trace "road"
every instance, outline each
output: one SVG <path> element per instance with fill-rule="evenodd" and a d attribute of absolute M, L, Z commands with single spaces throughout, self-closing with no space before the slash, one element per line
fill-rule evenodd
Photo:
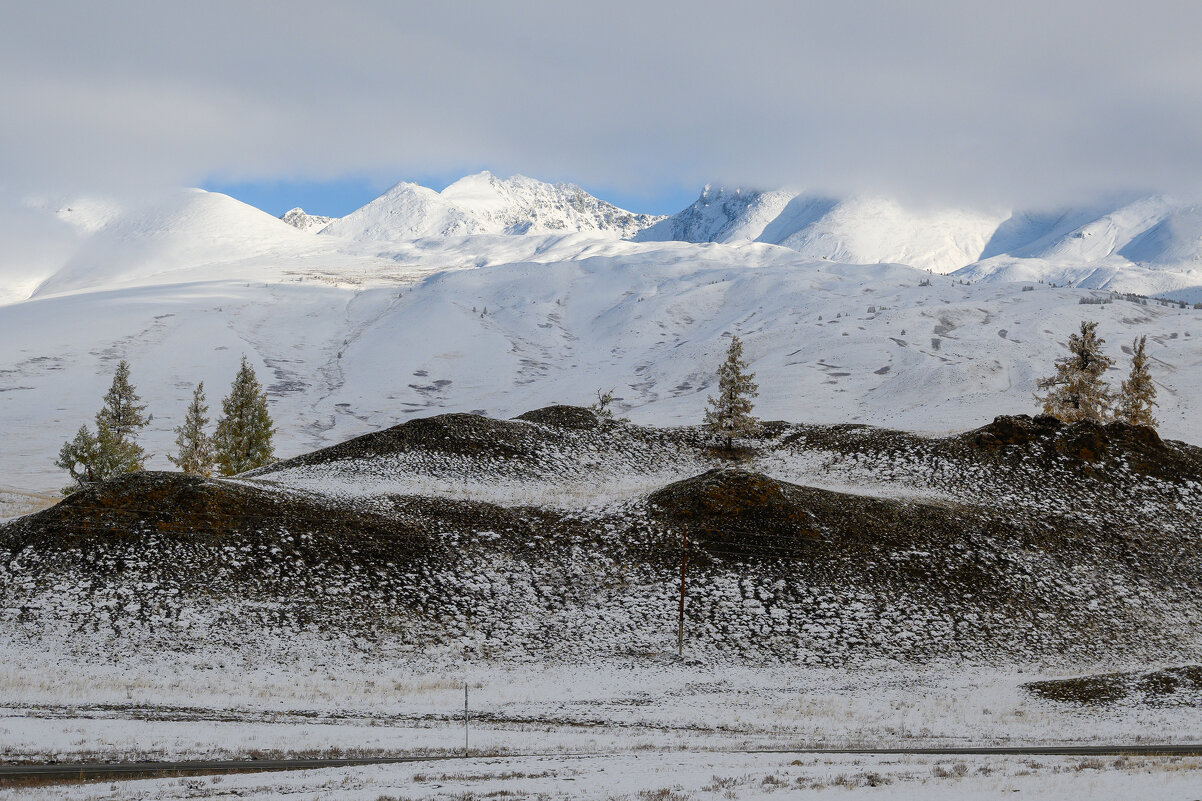
<path fill-rule="evenodd" d="M 459 760 L 470 758 L 459 755 L 329 759 L 207 760 L 164 762 L 24 764 L 0 764 L 0 782 L 8 783 L 32 781 L 45 782 L 98 779 L 123 779 L 165 776 L 314 769 L 408 762 Z M 1006 746 L 903 748 L 853 748 L 759 749 L 733 752 L 752 754 L 836 755 L 932 755 L 936 756 L 1009 755 L 1080 756 L 1202 756 L 1202 743 L 1196 744 L 1082 745 Z M 586 754 L 544 754 L 548 756 L 611 756 L 615 754 L 590 752 Z M 535 754 L 513 754 L 506 757 L 539 756 Z"/>

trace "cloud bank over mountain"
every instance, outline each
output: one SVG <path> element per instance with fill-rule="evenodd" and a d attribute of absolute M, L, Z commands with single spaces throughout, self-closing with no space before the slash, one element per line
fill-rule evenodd
<path fill-rule="evenodd" d="M 1202 5 L 1162 0 L 1138 5 L 1107 2 L 972 4 L 871 2 L 855 4 L 610 3 L 591 6 L 538 2 L 499 5 L 360 3 L 331 14 L 328 4 L 300 0 L 286 4 L 29 4 L 8 9 L 0 49 L 0 174 L 9 190 L 97 189 L 194 184 L 216 175 L 249 180 L 287 176 L 426 175 L 488 165 L 493 170 L 637 191 L 722 181 L 730 185 L 785 186 L 837 194 L 873 191 L 908 197 L 1026 205 L 1077 200 L 1120 189 L 1194 195 L 1202 184 L 1202 104 L 1197 103 L 1202 56 L 1194 37 L 1202 22 Z"/>

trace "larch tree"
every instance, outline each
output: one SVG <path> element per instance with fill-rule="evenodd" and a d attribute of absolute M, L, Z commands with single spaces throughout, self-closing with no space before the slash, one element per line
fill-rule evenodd
<path fill-rule="evenodd" d="M 267 406 L 267 399 L 247 359 L 243 355 L 240 368 L 233 382 L 230 393 L 222 402 L 223 417 L 218 421 L 213 441 L 214 460 L 222 475 L 234 475 L 271 463 L 274 459 L 273 436 L 275 432 Z"/>
<path fill-rule="evenodd" d="M 212 438 L 204 431 L 210 420 L 202 380 L 195 389 L 183 423 L 175 429 L 177 453 L 167 458 L 185 473 L 209 477 L 213 472 L 214 458 Z"/>
<path fill-rule="evenodd" d="M 1131 425 L 1137 425 L 1155 428 L 1158 422 L 1153 415 L 1153 407 L 1158 405 L 1155 400 L 1157 392 L 1148 368 L 1146 352 L 1146 335 L 1134 340 L 1131 368 L 1128 378 L 1122 382 L 1118 402 L 1116 418 Z"/>
<path fill-rule="evenodd" d="M 70 474 L 76 485 L 68 488 L 67 493 L 87 484 L 106 480 L 120 474 L 143 470 L 147 455 L 137 441 L 138 432 L 150 422 L 144 413 L 146 409 L 130 380 L 130 369 L 127 361 L 121 359 L 101 409 L 95 417 L 97 429 L 94 435 L 85 425 L 61 448 L 56 465 Z"/>
<path fill-rule="evenodd" d="M 1056 361 L 1054 375 L 1038 381 L 1039 389 L 1047 391 L 1045 395 L 1036 397 L 1042 404 L 1043 412 L 1068 423 L 1089 419 L 1104 422 L 1108 421 L 1114 397 L 1102 376 L 1115 363 L 1101 351 L 1105 341 L 1097 335 L 1096 321 L 1082 321 L 1080 331 L 1071 335 L 1068 344 L 1070 355 Z"/>
<path fill-rule="evenodd" d="M 736 439 L 757 435 L 760 430 L 760 422 L 752 415 L 753 405 L 752 398 L 758 397 L 758 385 L 753 382 L 754 374 L 747 371 L 747 364 L 743 358 L 743 344 L 737 335 L 732 337 L 725 359 L 718 372 L 718 392 L 716 396 L 709 396 L 703 424 L 711 435 L 724 441 L 727 449 L 731 450 Z"/>

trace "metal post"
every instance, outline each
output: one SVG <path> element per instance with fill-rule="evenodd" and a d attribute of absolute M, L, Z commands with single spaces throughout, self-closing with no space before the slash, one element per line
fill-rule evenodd
<path fill-rule="evenodd" d="M 465 744 L 464 757 L 468 756 L 469 750 L 469 717 L 468 694 L 468 684 L 465 679 L 464 686 L 464 714 L 465 736 Z"/>
<path fill-rule="evenodd" d="M 683 659 L 684 626 L 686 580 L 687 540 L 687 527 L 682 525 L 681 564 L 681 576 L 679 606 L 678 627 L 678 656 Z"/>

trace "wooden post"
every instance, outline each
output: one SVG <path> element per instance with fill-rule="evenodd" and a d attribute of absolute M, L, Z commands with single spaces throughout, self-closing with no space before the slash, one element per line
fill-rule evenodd
<path fill-rule="evenodd" d="M 464 686 L 464 714 L 465 736 L 465 743 L 464 756 L 467 757 L 469 753 L 469 717 L 468 694 L 468 684 L 465 679 Z"/>
<path fill-rule="evenodd" d="M 678 656 L 683 659 L 684 627 L 685 599 L 686 585 L 687 543 L 687 527 L 682 524 L 681 559 L 681 575 L 678 624 Z"/>

